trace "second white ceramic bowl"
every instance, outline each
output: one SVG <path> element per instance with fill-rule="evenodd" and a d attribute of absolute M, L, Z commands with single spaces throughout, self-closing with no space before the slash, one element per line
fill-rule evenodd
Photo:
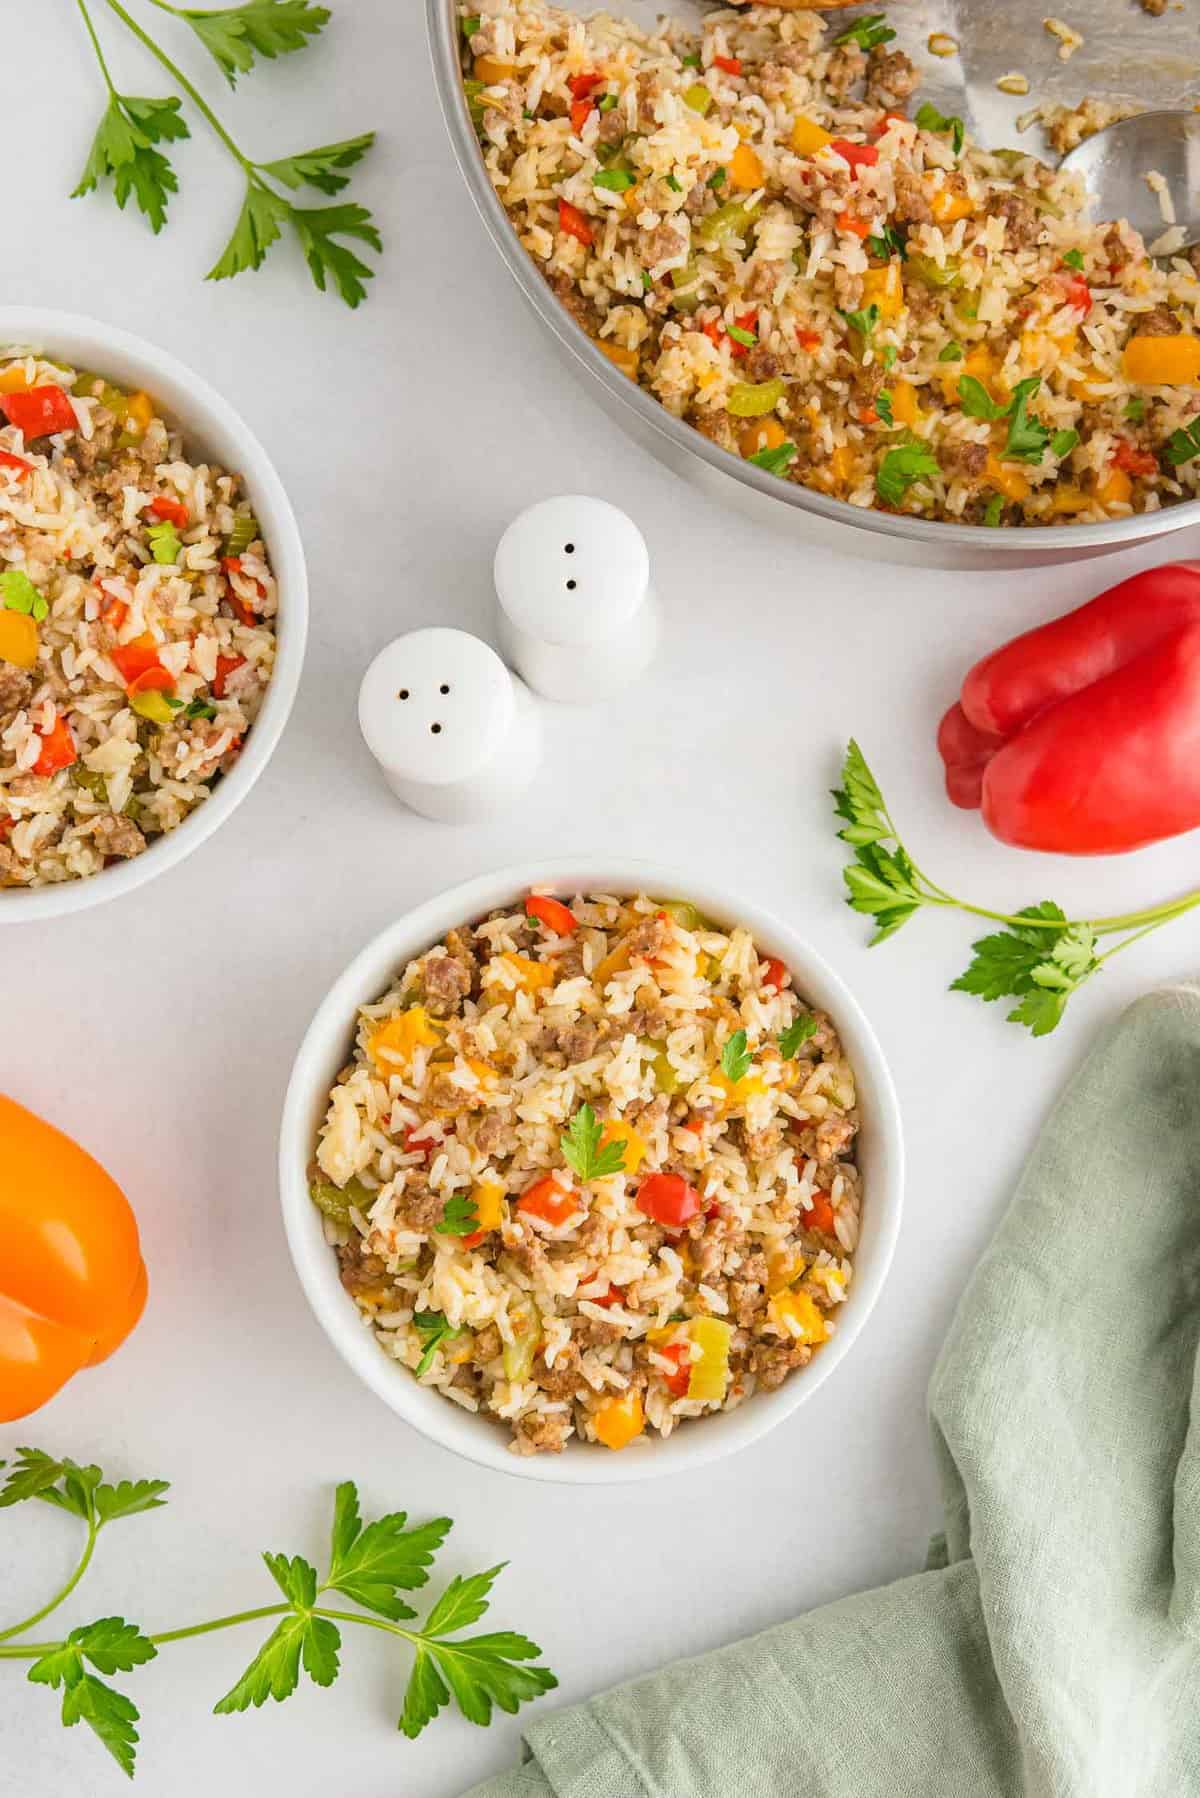
<path fill-rule="evenodd" d="M 687 1470 L 741 1448 L 791 1416 L 847 1356 L 879 1296 L 897 1240 L 902 1203 L 903 1153 L 900 1116 L 891 1078 L 873 1030 L 842 981 L 791 927 L 710 880 L 643 862 L 559 861 L 512 868 L 479 877 L 426 902 L 376 936 L 339 977 L 318 1009 L 297 1055 L 285 1102 L 280 1141 L 281 1196 L 288 1243 L 303 1288 L 324 1331 L 353 1370 L 396 1414 L 431 1439 L 481 1465 L 526 1478 L 579 1484 L 607 1484 Z M 309 1198 L 307 1172 L 334 1078 L 349 1056 L 359 1007 L 377 999 L 403 964 L 439 941 L 448 929 L 517 901 L 533 887 L 551 888 L 565 899 L 585 892 L 686 898 L 721 925 L 744 925 L 762 951 L 786 962 L 798 992 L 831 1015 L 856 1074 L 862 1123 L 858 1155 L 864 1178 L 861 1236 L 850 1294 L 839 1311 L 837 1333 L 810 1364 L 773 1392 L 757 1394 L 740 1407 L 686 1424 L 665 1441 L 652 1436 L 618 1453 L 572 1440 L 562 1454 L 517 1457 L 507 1447 L 507 1430 L 450 1403 L 382 1352 L 354 1302 L 341 1286 L 335 1254 L 326 1243 L 321 1217 Z"/>
<path fill-rule="evenodd" d="M 121 387 L 146 390 L 167 422 L 182 432 L 188 460 L 210 459 L 241 474 L 248 500 L 260 524 L 278 586 L 277 651 L 274 673 L 261 708 L 234 768 L 217 783 L 210 798 L 197 807 L 175 830 L 152 841 L 142 854 L 90 877 L 38 887 L 0 890 L 0 924 L 45 918 L 85 909 L 130 891 L 179 863 L 210 836 L 244 799 L 267 764 L 282 733 L 296 694 L 303 664 L 308 618 L 307 577 L 301 537 L 289 502 L 267 452 L 231 405 L 201 378 L 167 352 L 126 331 L 81 316 L 33 308 L 0 306 L 0 357 L 16 349 L 33 349 L 73 367 L 97 372 Z"/>

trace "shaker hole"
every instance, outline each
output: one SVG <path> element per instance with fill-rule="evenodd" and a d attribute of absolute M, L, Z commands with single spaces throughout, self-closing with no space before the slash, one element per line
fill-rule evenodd
<path fill-rule="evenodd" d="M 434 722 L 430 728 L 432 734 L 440 734 L 442 730 L 442 726 L 440 722 Z"/>
<path fill-rule="evenodd" d="M 574 579 L 569 579 L 566 583 L 567 590 L 572 591 L 576 589 L 577 584 Z"/>
<path fill-rule="evenodd" d="M 575 545 L 572 543 L 568 543 L 564 545 L 564 550 L 566 554 L 573 554 L 575 551 Z"/>
<path fill-rule="evenodd" d="M 407 701 L 410 696 L 410 691 L 407 688 L 399 690 L 398 697 L 401 701 Z"/>
<path fill-rule="evenodd" d="M 439 689 L 440 693 L 443 695 L 448 695 L 451 691 L 449 684 L 442 684 Z"/>

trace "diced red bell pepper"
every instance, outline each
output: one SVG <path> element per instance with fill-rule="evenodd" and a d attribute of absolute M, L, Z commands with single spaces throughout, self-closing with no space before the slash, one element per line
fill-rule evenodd
<path fill-rule="evenodd" d="M 703 1208 L 703 1202 L 698 1192 L 678 1174 L 655 1173 L 643 1180 L 637 1193 L 636 1204 L 643 1213 L 668 1228 L 680 1228 L 700 1213 Z"/>
<path fill-rule="evenodd" d="M 1090 312 L 1092 305 L 1091 291 L 1088 282 L 1078 273 L 1062 271 L 1055 278 L 1056 283 L 1063 296 L 1065 303 L 1085 316 Z"/>
<path fill-rule="evenodd" d="M 149 632 L 142 634 L 127 644 L 114 647 L 109 653 L 109 658 L 117 669 L 127 690 L 132 692 L 139 681 L 148 674 L 159 672 L 165 675 L 166 671 L 159 658 L 157 642 Z M 167 675 L 166 687 L 174 685 L 173 678 Z"/>
<path fill-rule="evenodd" d="M 875 146 L 842 139 L 833 139 L 829 147 L 851 166 L 852 170 L 856 172 L 859 167 L 876 165 L 879 159 L 879 151 Z"/>
<path fill-rule="evenodd" d="M 177 499 L 168 495 L 158 495 L 151 500 L 146 509 L 160 519 L 169 521 L 178 528 L 185 528 L 189 522 L 189 515 L 186 507 Z"/>
<path fill-rule="evenodd" d="M 518 1212 L 537 1217 L 558 1228 L 579 1210 L 579 1196 L 574 1191 L 566 1189 L 552 1176 L 546 1176 L 536 1182 L 521 1196 L 516 1208 Z"/>
<path fill-rule="evenodd" d="M 870 224 L 849 211 L 844 211 L 837 216 L 835 222 L 837 229 L 850 233 L 864 240 L 870 233 Z"/>
<path fill-rule="evenodd" d="M 712 64 L 732 76 L 739 76 L 742 71 L 742 64 L 740 58 L 714 55 L 712 59 Z"/>
<path fill-rule="evenodd" d="M 1158 462 L 1153 454 L 1138 447 L 1127 439 L 1119 438 L 1111 460 L 1116 466 L 1133 476 L 1152 476 L 1158 473 Z"/>
<path fill-rule="evenodd" d="M 69 397 L 60 386 L 50 384 L 0 395 L 0 407 L 11 424 L 21 431 L 27 440 L 77 429 L 77 418 Z"/>
<path fill-rule="evenodd" d="M 681 1342 L 663 1344 L 658 1351 L 663 1358 L 672 1361 L 676 1364 L 676 1371 L 670 1375 L 664 1375 L 664 1382 L 674 1397 L 686 1397 L 690 1381 L 691 1358 L 689 1344 Z"/>
<path fill-rule="evenodd" d="M 248 627 L 254 627 L 257 622 L 257 613 L 249 600 L 234 589 L 231 578 L 233 574 L 244 575 L 243 563 L 239 557 L 226 557 L 221 559 L 221 566 L 227 578 L 228 584 L 225 598 L 239 620 Z M 251 580 L 259 599 L 265 596 L 265 590 L 259 581 Z"/>
<path fill-rule="evenodd" d="M 0 841 L 3 841 L 11 832 L 14 826 L 15 820 L 10 816 L 0 817 Z"/>
<path fill-rule="evenodd" d="M 835 1235 L 835 1213 L 829 1194 L 819 1190 L 813 1193 L 811 1206 L 807 1212 L 803 1213 L 801 1220 L 803 1227 L 830 1235 Z"/>
<path fill-rule="evenodd" d="M 23 458 L 5 450 L 0 450 L 0 468 L 12 468 L 27 474 L 33 472 L 33 464 Z"/>
<path fill-rule="evenodd" d="M 101 588 L 102 606 L 100 616 L 102 621 L 119 632 L 128 617 L 129 607 L 125 600 L 107 595 Z"/>
<path fill-rule="evenodd" d="M 46 777 L 74 764 L 78 758 L 75 744 L 66 716 L 56 713 L 54 724 L 49 732 L 40 732 L 42 743 L 41 751 L 32 768 L 35 775 Z"/>
<path fill-rule="evenodd" d="M 601 84 L 605 78 L 602 74 L 592 71 L 587 71 L 575 76 L 570 79 L 568 86 L 573 100 L 578 101 L 591 95 L 595 88 Z"/>
<path fill-rule="evenodd" d="M 624 1303 L 625 1295 L 624 1289 L 614 1284 L 610 1284 L 606 1293 L 599 1296 L 584 1295 L 587 1302 L 605 1308 Z M 579 1287 L 587 1286 L 596 1276 L 592 1274 L 580 1278 Z"/>
<path fill-rule="evenodd" d="M 797 340 L 802 348 L 810 352 L 815 351 L 822 344 L 822 334 L 817 331 L 798 328 L 796 332 Z"/>
<path fill-rule="evenodd" d="M 591 246 L 594 241 L 594 234 L 592 228 L 584 214 L 572 204 L 564 199 L 560 198 L 558 204 L 560 230 L 565 234 L 573 237 L 586 246 Z"/>
<path fill-rule="evenodd" d="M 772 957 L 767 961 L 762 983 L 767 990 L 778 992 L 782 990 L 788 976 L 788 971 L 785 965 L 780 959 Z"/>
<path fill-rule="evenodd" d="M 877 137 L 885 134 L 893 121 L 906 120 L 907 116 L 903 111 L 887 110 L 878 118 L 870 128 L 870 134 Z"/>
<path fill-rule="evenodd" d="M 981 808 L 985 825 L 998 839 L 1021 847 L 1070 854 L 1112 854 L 1131 850 L 1200 826 L 1200 562 L 1169 564 L 1134 575 L 1077 609 L 1014 639 L 975 665 L 963 683 L 960 700 L 943 718 L 938 737 L 949 797 L 957 806 Z"/>
<path fill-rule="evenodd" d="M 127 685 L 127 691 L 130 696 L 149 691 L 173 692 L 176 680 L 165 667 L 159 664 L 148 668 Z"/>
<path fill-rule="evenodd" d="M 570 111 L 571 128 L 574 135 L 579 136 L 594 108 L 593 102 L 587 98 L 573 101 Z"/>
<path fill-rule="evenodd" d="M 541 922 L 554 934 L 565 936 L 574 933 L 578 928 L 578 923 L 568 907 L 553 897 L 537 894 L 529 894 L 525 901 L 525 911 L 528 916 Z"/>
<path fill-rule="evenodd" d="M 430 1153 L 436 1145 L 436 1139 L 423 1135 L 420 1126 L 406 1128 L 404 1139 L 404 1149 L 406 1153 L 422 1153 L 428 1158 Z"/>
<path fill-rule="evenodd" d="M 212 692 L 218 698 L 226 698 L 228 678 L 239 668 L 246 665 L 246 658 L 241 656 L 230 656 L 218 655 L 216 661 L 216 670 L 212 683 Z"/>

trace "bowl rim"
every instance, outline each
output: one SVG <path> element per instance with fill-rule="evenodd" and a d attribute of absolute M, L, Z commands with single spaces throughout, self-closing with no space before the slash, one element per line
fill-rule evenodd
<path fill-rule="evenodd" d="M 776 478 L 719 448 L 691 426 L 671 414 L 643 388 L 616 369 L 552 294 L 521 245 L 483 165 L 462 88 L 455 0 L 426 0 L 428 35 L 441 110 L 463 180 L 495 246 L 522 293 L 581 371 L 600 383 L 611 402 L 634 413 L 641 424 L 678 452 L 690 453 L 719 475 L 796 513 L 809 513 L 833 524 L 917 544 L 941 554 L 984 550 L 1024 557 L 1054 551 L 1064 556 L 1092 549 L 1114 550 L 1200 523 L 1200 498 L 1106 522 L 1045 526 L 984 526 L 919 519 L 858 506 Z"/>
<path fill-rule="evenodd" d="M 313 1015 L 295 1056 L 281 1115 L 279 1146 L 280 1197 L 288 1248 L 302 1288 L 319 1325 L 348 1366 L 394 1413 L 430 1440 L 470 1461 L 513 1476 L 553 1483 L 591 1485 L 623 1483 L 691 1470 L 756 1441 L 799 1409 L 847 1357 L 877 1304 L 894 1255 L 903 1208 L 904 1150 L 900 1110 L 890 1071 L 872 1026 L 844 981 L 799 931 L 727 887 L 686 869 L 627 858 L 571 858 L 546 857 L 484 873 L 423 900 L 376 934 L 335 978 Z M 684 894 L 711 916 L 748 929 L 758 944 L 788 961 L 800 990 L 812 989 L 839 1029 L 869 1114 L 872 1170 L 854 1280 L 835 1335 L 801 1377 L 704 1421 L 704 1429 L 683 1430 L 632 1455 L 602 1455 L 593 1446 L 572 1442 L 561 1455 L 515 1456 L 497 1425 L 450 1403 L 384 1354 L 339 1281 L 335 1260 L 308 1194 L 307 1169 L 333 1077 L 346 1058 L 357 1008 L 379 996 L 397 965 L 437 943 L 448 929 L 510 902 L 536 885 L 569 895 L 584 892 Z"/>
<path fill-rule="evenodd" d="M 239 413 L 210 383 L 169 351 L 132 332 L 88 315 L 29 305 L 0 305 L 0 355 L 8 348 L 34 346 L 51 358 L 66 353 L 58 346 L 72 340 L 96 346 L 89 360 L 101 362 L 108 353 L 137 368 L 151 390 L 157 382 L 185 393 L 194 412 L 184 419 L 175 406 L 166 407 L 185 435 L 202 441 L 213 426 L 238 442 L 238 470 L 257 509 L 270 516 L 271 559 L 280 595 L 275 666 L 264 702 L 234 769 L 222 777 L 211 795 L 173 831 L 155 840 L 141 855 L 84 878 L 0 892 L 0 925 L 45 919 L 86 910 L 130 892 L 182 862 L 221 826 L 248 794 L 272 757 L 295 701 L 303 667 L 308 625 L 308 583 L 302 536 L 284 486 L 264 446 Z"/>

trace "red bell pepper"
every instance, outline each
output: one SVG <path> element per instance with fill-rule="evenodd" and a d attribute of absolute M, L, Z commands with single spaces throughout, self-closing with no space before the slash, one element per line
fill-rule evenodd
<path fill-rule="evenodd" d="M 714 55 L 711 63 L 733 77 L 742 73 L 742 64 L 740 58 Z"/>
<path fill-rule="evenodd" d="M 239 656 L 224 656 L 219 654 L 216 659 L 216 669 L 212 684 L 212 691 L 215 697 L 224 698 L 227 693 L 227 683 L 229 676 L 246 663 L 246 658 Z"/>
<path fill-rule="evenodd" d="M 679 1174 L 655 1173 L 643 1180 L 636 1197 L 637 1207 L 646 1215 L 668 1228 L 680 1228 L 700 1213 L 704 1204 L 699 1194 Z"/>
<path fill-rule="evenodd" d="M 1001 840 L 1021 847 L 1079 855 L 1121 853 L 1200 826 L 1200 562 L 1170 564 L 1132 576 L 1076 610 L 1016 638 L 979 662 L 967 675 L 959 702 L 944 715 L 938 734 L 948 795 L 959 807 L 980 808 L 987 828 Z"/>
<path fill-rule="evenodd" d="M 835 222 L 836 229 L 851 233 L 861 239 L 865 239 L 870 233 L 870 223 L 847 210 L 837 215 Z"/>
<path fill-rule="evenodd" d="M 76 429 L 77 419 L 70 398 L 60 386 L 51 384 L 0 395 L 0 407 L 11 424 L 21 431 L 27 440 Z"/>
<path fill-rule="evenodd" d="M 1133 476 L 1151 476 L 1158 473 L 1158 461 L 1151 452 L 1139 448 L 1128 439 L 1118 438 L 1111 460 L 1114 465 Z"/>
<path fill-rule="evenodd" d="M 75 743 L 66 717 L 56 713 L 54 724 L 48 732 L 41 732 L 42 748 L 32 770 L 35 775 L 47 777 L 62 769 L 72 766 L 78 758 Z"/>
<path fill-rule="evenodd" d="M 881 114 L 870 128 L 870 134 L 877 137 L 885 134 L 893 121 L 907 121 L 907 116 L 904 112 L 889 110 Z"/>
<path fill-rule="evenodd" d="M 876 165 L 879 158 L 879 150 L 873 145 L 834 138 L 828 147 L 847 162 L 856 174 L 859 167 Z"/>
<path fill-rule="evenodd" d="M 587 1294 L 582 1295 L 587 1302 L 602 1308 L 608 1308 L 615 1304 L 623 1304 L 625 1297 L 625 1289 L 610 1283 L 606 1292 L 598 1296 Z M 597 1276 L 593 1273 L 579 1279 L 580 1288 L 587 1286 Z"/>
<path fill-rule="evenodd" d="M 158 684 L 160 690 L 167 690 L 175 683 L 159 659 L 157 642 L 149 632 L 145 632 L 127 644 L 115 647 L 109 651 L 109 658 L 117 669 L 128 692 L 148 690 Z M 161 684 L 151 677 L 164 676 Z"/>
<path fill-rule="evenodd" d="M 555 1227 L 559 1227 L 580 1210 L 580 1200 L 577 1192 L 565 1189 L 553 1176 L 546 1176 L 534 1183 L 521 1197 L 516 1208 L 519 1212 L 537 1217 Z"/>
<path fill-rule="evenodd" d="M 766 971 L 763 977 L 762 983 L 765 989 L 775 992 L 781 991 L 787 978 L 788 971 L 784 963 L 777 958 L 771 957 L 766 964 Z"/>
<path fill-rule="evenodd" d="M 690 1381 L 691 1359 L 689 1344 L 681 1342 L 663 1344 L 659 1351 L 662 1357 L 675 1363 L 676 1371 L 670 1375 L 664 1375 L 664 1382 L 674 1397 L 686 1397 Z"/>
<path fill-rule="evenodd" d="M 25 474 L 32 472 L 34 465 L 25 459 L 5 450 L 0 450 L 0 468 L 10 468 L 18 470 Z"/>
<path fill-rule="evenodd" d="M 576 101 L 589 97 L 595 88 L 603 82 L 604 77 L 600 72 L 588 71 L 572 77 L 568 84 L 572 99 Z"/>
<path fill-rule="evenodd" d="M 591 246 L 594 240 L 593 231 L 584 214 L 568 201 L 560 198 L 558 204 L 560 230 L 565 234 L 572 236 L 586 246 Z"/>
<path fill-rule="evenodd" d="M 529 894 L 524 902 L 527 916 L 543 923 L 550 932 L 562 936 L 571 935 L 579 926 L 568 907 L 553 897 L 537 894 Z"/>
<path fill-rule="evenodd" d="M 827 1193 L 819 1190 L 812 1194 L 812 1203 L 810 1209 L 802 1214 L 801 1221 L 803 1227 L 829 1235 L 835 1235 L 835 1215 L 831 1200 Z"/>
<path fill-rule="evenodd" d="M 151 500 L 146 509 L 159 519 L 169 521 L 181 530 L 189 524 L 189 515 L 186 507 L 177 499 L 168 495 L 158 495 Z"/>

